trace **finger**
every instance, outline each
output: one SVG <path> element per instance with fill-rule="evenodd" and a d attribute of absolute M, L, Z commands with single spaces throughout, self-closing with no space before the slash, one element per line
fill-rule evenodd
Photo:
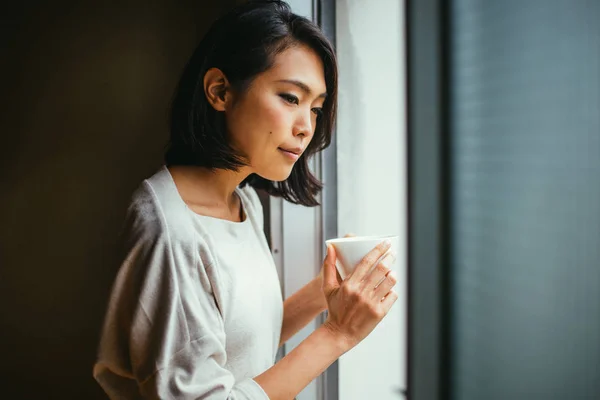
<path fill-rule="evenodd" d="M 395 261 L 396 257 L 394 253 L 390 251 L 365 278 L 364 285 L 365 288 L 374 289 L 386 276 L 390 271 L 391 267 Z"/>
<path fill-rule="evenodd" d="M 391 246 L 389 239 L 380 243 L 364 257 L 351 274 L 350 279 L 357 281 L 362 281 L 367 273 L 371 268 Z"/>
<path fill-rule="evenodd" d="M 340 286 L 337 278 L 337 269 L 335 265 L 336 259 L 336 255 L 334 247 L 331 245 L 327 245 L 327 254 L 325 258 L 323 267 L 324 271 L 323 280 L 323 287 L 327 293 L 336 288 Z"/>
<path fill-rule="evenodd" d="M 393 289 L 389 291 L 389 293 L 382 299 L 381 304 L 385 313 L 387 314 L 391 308 L 398 298 L 398 295 Z"/>
<path fill-rule="evenodd" d="M 390 271 L 381 282 L 374 290 L 374 297 L 380 299 L 381 299 L 388 295 L 393 286 L 397 283 L 397 279 L 394 271 Z"/>
<path fill-rule="evenodd" d="M 349 233 L 345 235 L 344 238 L 349 238 L 357 236 L 351 233 Z"/>

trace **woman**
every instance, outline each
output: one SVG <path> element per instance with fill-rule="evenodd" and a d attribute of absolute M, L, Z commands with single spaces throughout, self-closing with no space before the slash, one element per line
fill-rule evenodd
<path fill-rule="evenodd" d="M 165 157 L 166 165 L 142 184 L 133 196 L 125 225 L 125 254 L 110 300 L 93 376 L 113 399 L 292 399 L 335 360 L 370 334 L 398 297 L 391 289 L 396 282 L 388 267 L 393 261 L 392 254 L 370 272 L 372 265 L 390 248 L 388 243 L 375 248 L 343 283 L 336 272 L 334 248 L 329 248 L 320 275 L 283 303 L 276 269 L 263 233 L 263 213 L 254 187 L 304 206 L 315 206 L 321 183 L 309 172 L 307 158 L 328 146 L 336 112 L 337 68 L 333 48 L 314 24 L 291 13 L 287 4 L 279 1 L 257 1 L 241 5 L 215 23 L 194 53 L 184 71 L 173 102 L 170 121 L 171 139 Z M 274 364 L 277 348 L 327 308 L 328 320 L 278 363 Z"/>

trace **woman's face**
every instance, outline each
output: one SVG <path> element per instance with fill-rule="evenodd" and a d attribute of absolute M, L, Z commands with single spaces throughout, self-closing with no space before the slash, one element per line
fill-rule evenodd
<path fill-rule="evenodd" d="M 323 64 L 319 56 L 306 45 L 293 46 L 278 54 L 272 67 L 255 78 L 246 91 L 233 101 L 225 113 L 229 136 L 232 147 L 248 158 L 251 172 L 271 181 L 282 181 L 288 178 L 296 161 L 309 144 L 314 134 L 318 116 L 325 100 L 326 90 Z"/>

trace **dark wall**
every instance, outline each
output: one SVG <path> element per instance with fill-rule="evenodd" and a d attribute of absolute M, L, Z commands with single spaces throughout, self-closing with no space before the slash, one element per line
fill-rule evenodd
<path fill-rule="evenodd" d="M 180 72 L 197 41 L 212 20 L 234 1 L 165 1 L 140 2 L 126 0 L 118 2 L 36 2 L 3 10 L 1 44 L 2 91 L 1 114 L 0 287 L 0 379 L 4 398 L 17 399 L 99 399 L 105 397 L 92 378 L 92 369 L 107 298 L 116 270 L 116 239 L 130 195 L 137 185 L 159 167 L 167 133 L 167 107 Z"/>

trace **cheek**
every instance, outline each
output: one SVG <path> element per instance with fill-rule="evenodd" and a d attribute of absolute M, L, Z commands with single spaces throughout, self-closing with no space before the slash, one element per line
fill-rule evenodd
<path fill-rule="evenodd" d="M 238 104 L 233 113 L 228 116 L 228 123 L 232 140 L 239 146 L 248 151 L 259 147 L 263 147 L 265 142 L 275 135 L 276 127 L 274 127 L 280 123 L 281 113 L 276 104 L 267 100 L 263 97 L 258 97 L 254 96 L 245 99 L 243 103 Z"/>
<path fill-rule="evenodd" d="M 290 118 L 291 114 L 287 108 L 286 105 L 276 99 L 272 100 L 267 100 L 262 104 L 260 117 L 261 123 L 271 139 L 279 140 L 282 135 L 284 135 L 290 124 Z"/>
<path fill-rule="evenodd" d="M 288 141 L 292 137 L 293 114 L 291 108 L 281 101 L 278 96 L 270 94 L 264 94 L 260 96 L 252 96 L 246 99 L 230 116 L 232 140 L 237 148 L 250 157 L 251 162 L 256 165 L 269 161 L 272 155 L 281 144 Z"/>

